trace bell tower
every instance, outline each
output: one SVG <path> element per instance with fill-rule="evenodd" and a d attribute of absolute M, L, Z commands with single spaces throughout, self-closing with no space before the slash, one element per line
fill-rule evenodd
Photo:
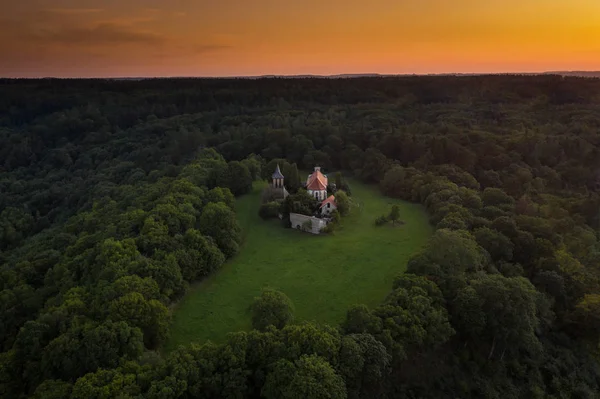
<path fill-rule="evenodd" d="M 273 182 L 272 184 L 274 188 L 284 188 L 284 177 L 280 169 L 279 164 L 278 164 L 275 171 L 272 176 Z"/>

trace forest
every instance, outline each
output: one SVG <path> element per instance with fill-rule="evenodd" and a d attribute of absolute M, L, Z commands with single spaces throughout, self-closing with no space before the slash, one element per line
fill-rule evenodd
<path fill-rule="evenodd" d="M 600 380 L 600 79 L 554 76 L 495 75 L 491 76 L 390 77 L 343 79 L 292 79 L 0 80 L 0 397 L 13 398 L 502 398 L 598 398 Z M 235 198 L 251 191 L 252 183 L 273 173 L 265 167 L 277 158 L 302 171 L 320 165 L 376 186 L 387 196 L 424 204 L 435 232 L 425 247 L 409 259 L 407 271 L 390 282 L 389 296 L 376 308 L 358 304 L 348 309 L 341 325 L 290 323 L 288 315 L 273 322 L 258 310 L 256 330 L 230 333 L 223 344 L 184 345 L 168 354 L 161 350 L 169 334 L 172 307 L 184 296 L 189 285 L 215 272 L 239 251 L 244 234 L 236 218 Z M 284 301 L 276 292 L 264 300 Z"/>

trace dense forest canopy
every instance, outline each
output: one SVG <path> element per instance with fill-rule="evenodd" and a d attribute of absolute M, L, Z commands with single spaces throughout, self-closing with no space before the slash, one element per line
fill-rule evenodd
<path fill-rule="evenodd" d="M 374 398 L 507 397 L 596 398 L 600 389 L 599 345 L 600 331 L 600 80 L 568 76 L 502 76 L 327 79 L 228 79 L 72 80 L 0 80 L 0 397 L 75 398 L 216 398 Z M 215 272 L 239 250 L 244 238 L 235 216 L 235 197 L 250 191 L 253 181 L 269 175 L 267 164 L 279 160 L 302 170 L 318 164 L 326 170 L 342 170 L 378 187 L 387 195 L 424 204 L 437 230 L 426 247 L 410 259 L 407 273 L 390 282 L 391 294 L 378 307 L 353 306 L 340 327 L 290 322 L 293 307 L 273 292 L 263 307 L 284 313 L 273 326 L 254 308 L 260 330 L 232 333 L 225 344 L 189 345 L 166 355 L 159 351 L 169 334 L 170 306 L 184 295 L 189 284 Z"/>

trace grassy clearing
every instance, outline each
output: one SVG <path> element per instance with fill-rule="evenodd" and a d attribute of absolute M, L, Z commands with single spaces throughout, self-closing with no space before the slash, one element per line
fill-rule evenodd
<path fill-rule="evenodd" d="M 171 338 L 166 347 L 167 351 L 191 342 L 222 341 L 228 332 L 251 329 L 249 305 L 265 286 L 285 292 L 295 304 L 297 320 L 310 320 L 338 324 L 350 306 L 357 303 L 376 305 L 390 292 L 393 277 L 404 270 L 409 256 L 423 246 L 432 232 L 425 210 L 419 205 L 384 197 L 375 189 L 350 180 L 355 207 L 351 215 L 343 219 L 341 228 L 332 236 L 315 236 L 290 229 L 282 228 L 279 221 L 262 221 L 257 214 L 263 183 L 255 183 L 253 192 L 237 200 L 236 211 L 245 233 L 245 242 L 240 253 L 215 274 L 193 287 L 174 312 Z M 374 227 L 374 221 L 377 216 L 388 212 L 394 202 L 400 206 L 400 217 L 404 224 L 396 227 Z"/>

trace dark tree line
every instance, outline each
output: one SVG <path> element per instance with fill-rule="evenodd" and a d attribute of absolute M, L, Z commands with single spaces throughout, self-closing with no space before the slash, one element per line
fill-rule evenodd
<path fill-rule="evenodd" d="M 600 370 L 597 359 L 600 336 L 600 96 L 600 80 L 546 76 L 483 76 L 339 79 L 179 80 L 113 81 L 105 80 L 0 80 L 0 301 L 0 396 L 49 398 L 156 397 L 376 398 L 505 397 L 595 398 L 600 389 Z M 392 291 L 379 307 L 353 306 L 340 326 L 319 326 L 311 323 L 260 325 L 261 331 L 232 333 L 225 344 L 189 345 L 163 357 L 155 352 L 168 336 L 170 305 L 184 294 L 187 284 L 213 272 L 238 251 L 243 235 L 236 221 L 234 197 L 250 191 L 252 180 L 270 176 L 275 162 L 298 185 L 297 171 L 315 165 L 342 170 L 379 187 L 388 196 L 423 203 L 436 230 L 427 247 L 410 259 L 407 272 L 391 283 Z M 266 308 L 281 309 L 274 296 Z"/>

